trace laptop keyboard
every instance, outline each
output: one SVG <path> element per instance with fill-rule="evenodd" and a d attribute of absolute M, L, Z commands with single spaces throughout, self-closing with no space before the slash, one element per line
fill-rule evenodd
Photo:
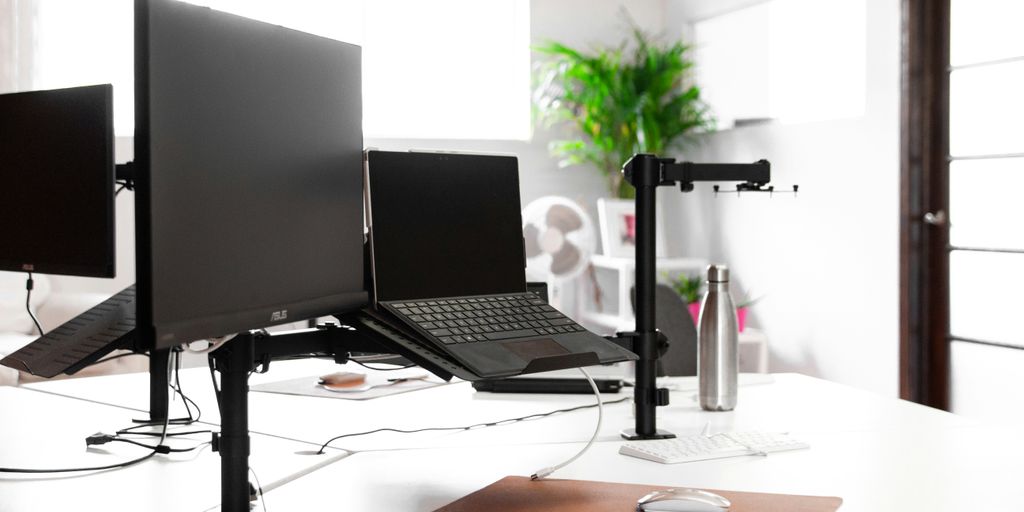
<path fill-rule="evenodd" d="M 532 293 L 423 300 L 415 301 L 393 301 L 380 303 L 387 309 L 409 323 L 419 327 L 444 344 L 472 343 L 566 333 L 581 332 L 583 328 Z"/>

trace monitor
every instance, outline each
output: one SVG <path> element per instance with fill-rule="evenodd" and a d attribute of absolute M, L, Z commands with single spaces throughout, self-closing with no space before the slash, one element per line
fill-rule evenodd
<path fill-rule="evenodd" d="M 525 257 L 522 232 L 517 158 L 513 156 L 445 153 L 368 151 L 366 173 L 368 220 L 370 225 L 374 300 L 385 301 L 526 292 Z"/>
<path fill-rule="evenodd" d="M 144 343 L 151 340 L 157 348 L 360 308 L 367 301 L 363 283 L 361 52 L 357 46 L 174 0 L 136 0 L 136 133 L 135 137 L 138 318 L 138 331 Z"/>
<path fill-rule="evenodd" d="M 4 248 L 0 255 L 0 270 L 21 271 L 94 277 L 115 277 L 114 202 L 114 179 L 112 86 L 108 84 L 63 89 L 0 94 L 0 182 L 5 193 L 0 197 L 0 227 Z"/>

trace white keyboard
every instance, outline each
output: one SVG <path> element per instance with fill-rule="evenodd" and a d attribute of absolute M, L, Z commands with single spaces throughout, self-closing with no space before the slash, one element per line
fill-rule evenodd
<path fill-rule="evenodd" d="M 638 441 L 627 443 L 618 450 L 622 454 L 668 464 L 681 463 L 750 455 L 764 455 L 768 453 L 808 448 L 806 443 L 796 440 L 783 433 L 743 432 L 733 432 L 709 435 L 696 435 L 671 439 Z"/>

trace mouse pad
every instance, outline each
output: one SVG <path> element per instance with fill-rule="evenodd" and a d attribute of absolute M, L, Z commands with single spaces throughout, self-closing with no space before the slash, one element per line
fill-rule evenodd
<path fill-rule="evenodd" d="M 544 512 L 548 511 L 571 512 L 635 512 L 637 499 L 655 490 L 665 490 L 666 486 L 655 486 L 573 480 L 547 479 L 533 482 L 527 477 L 509 476 L 437 510 L 436 512 Z M 836 497 L 825 497 L 756 493 L 707 489 L 728 498 L 733 504 L 728 512 L 834 512 L 840 507 L 843 499 Z"/>

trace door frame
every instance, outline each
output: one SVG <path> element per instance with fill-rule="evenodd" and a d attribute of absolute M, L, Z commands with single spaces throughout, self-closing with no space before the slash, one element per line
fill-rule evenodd
<path fill-rule="evenodd" d="M 902 0 L 900 188 L 900 398 L 947 410 L 950 405 L 949 274 L 949 138 L 950 0 Z M 925 214 L 942 212 L 933 223 L 925 222 Z"/>

